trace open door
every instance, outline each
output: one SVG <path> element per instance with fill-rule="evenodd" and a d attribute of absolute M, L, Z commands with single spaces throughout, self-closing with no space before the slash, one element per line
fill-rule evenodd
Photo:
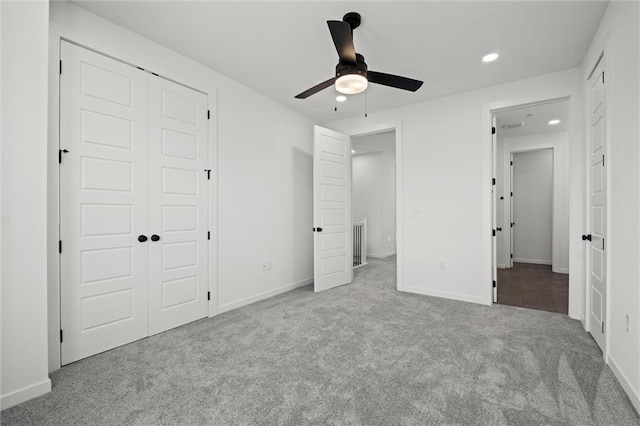
<path fill-rule="evenodd" d="M 603 60 L 595 69 L 590 80 L 590 139 L 588 189 L 590 234 L 581 236 L 583 240 L 588 241 L 588 272 L 590 305 L 589 309 L 590 321 L 590 332 L 598 345 L 605 352 L 606 341 L 605 337 L 606 329 L 605 323 L 607 302 L 606 275 L 606 249 L 605 242 L 607 206 L 605 156 L 607 140 L 606 124 L 607 120 L 606 89 L 603 67 Z"/>
<path fill-rule="evenodd" d="M 353 256 L 351 222 L 351 144 L 349 136 L 318 126 L 314 126 L 313 185 L 314 211 L 314 291 L 318 292 L 349 283 L 353 280 Z"/>
<path fill-rule="evenodd" d="M 493 293 L 493 302 L 497 304 L 497 287 L 498 283 L 497 272 L 497 214 L 496 210 L 497 198 L 496 174 L 497 160 L 497 137 L 496 118 L 493 114 L 492 121 L 492 163 L 491 202 L 492 239 L 492 271 Z"/>

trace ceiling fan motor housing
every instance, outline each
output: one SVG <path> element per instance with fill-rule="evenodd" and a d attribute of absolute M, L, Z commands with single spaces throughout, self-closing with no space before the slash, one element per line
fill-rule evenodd
<path fill-rule="evenodd" d="M 365 63 L 363 55 L 356 53 L 356 64 L 340 62 L 336 65 L 336 78 L 344 75 L 353 74 L 359 74 L 367 78 L 367 64 Z"/>

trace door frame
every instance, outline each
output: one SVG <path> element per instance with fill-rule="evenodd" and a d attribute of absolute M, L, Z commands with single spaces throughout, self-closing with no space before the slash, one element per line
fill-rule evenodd
<path fill-rule="evenodd" d="M 483 104 L 482 111 L 484 128 L 489 131 L 483 132 L 483 146 L 485 150 L 484 158 L 488 167 L 484 168 L 486 180 L 483 184 L 483 199 L 485 203 L 483 222 L 489 230 L 496 213 L 496 206 L 491 204 L 491 175 L 494 169 L 491 136 L 492 121 L 495 114 L 507 110 L 562 101 L 569 102 L 567 165 L 569 170 L 569 233 L 569 317 L 580 320 L 585 325 L 586 307 L 584 296 L 586 292 L 585 267 L 585 248 L 577 243 L 571 236 L 583 230 L 585 221 L 585 195 L 583 191 L 572 190 L 576 177 L 579 172 L 579 179 L 584 183 L 584 139 L 580 137 L 583 123 L 579 110 L 582 106 L 582 92 L 578 91 L 572 92 L 563 89 L 550 90 L 550 96 L 544 96 L 533 98 L 517 98 Z M 490 254 L 497 242 L 495 238 L 491 237 L 491 233 L 487 232 L 485 241 L 487 257 L 487 273 L 490 277 L 490 268 L 497 267 L 497 263 L 492 260 Z M 571 161 L 571 155 L 578 148 L 581 154 L 578 172 L 574 169 L 575 165 Z M 493 283 L 488 280 L 486 284 L 488 300 L 493 300 Z M 580 199 L 580 209 L 576 207 L 576 198 Z M 579 222 L 576 217 L 580 218 Z"/>
<path fill-rule="evenodd" d="M 352 137 L 358 137 L 365 136 L 381 132 L 395 131 L 395 146 L 396 202 L 396 241 L 397 291 L 405 291 L 404 282 L 404 272 L 403 219 L 404 218 L 403 211 L 402 195 L 403 181 L 403 166 L 402 121 L 382 123 L 371 123 L 365 121 L 349 131 L 335 129 Z"/>
<path fill-rule="evenodd" d="M 70 37 L 53 28 L 49 40 L 48 75 L 47 186 L 47 316 L 48 371 L 52 372 L 61 368 L 60 330 L 61 326 L 61 285 L 59 249 L 60 231 L 60 187 L 58 153 L 60 148 L 60 67 L 61 43 L 64 41 L 137 68 L 133 63 L 88 46 L 80 41 L 83 37 L 90 39 L 89 43 L 98 41 L 80 33 L 77 37 Z M 198 89 L 157 73 L 160 77 L 207 95 L 210 117 L 207 124 L 208 166 L 211 170 L 211 180 L 208 190 L 208 214 L 209 228 L 212 234 L 208 244 L 209 275 L 208 280 L 210 296 L 207 318 L 218 314 L 218 243 L 217 232 L 218 226 L 217 153 L 217 93 Z M 105 42 L 111 48 L 105 49 L 116 53 L 120 51 L 117 42 Z M 183 78 L 189 80 L 188 72 Z"/>

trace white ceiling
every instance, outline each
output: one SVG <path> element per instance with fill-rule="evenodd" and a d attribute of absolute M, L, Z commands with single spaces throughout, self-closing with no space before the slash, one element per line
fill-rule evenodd
<path fill-rule="evenodd" d="M 564 132 L 568 131 L 569 113 L 569 101 L 561 101 L 506 110 L 496 113 L 497 135 L 503 137 L 513 137 L 549 133 Z M 522 127 L 512 128 L 504 128 L 519 123 L 524 123 Z M 560 123 L 553 125 L 549 125 L 549 121 L 555 119 L 560 120 Z"/>
<path fill-rule="evenodd" d="M 420 2 L 380 1 L 331 2 L 327 1 L 135 1 L 103 1 L 79 0 L 75 4 L 174 50 L 323 122 L 364 114 L 366 97 L 369 113 L 439 97 L 580 66 L 606 6 L 604 1 L 424 1 Z M 426 83 L 415 93 L 372 84 L 366 94 L 352 96 L 334 112 L 335 92 L 331 87 L 305 100 L 294 99 L 295 95 L 318 83 L 334 76 L 337 55 L 326 24 L 326 20 L 339 20 L 350 10 L 362 14 L 362 25 L 353 32 L 356 51 L 364 55 L 370 69 L 420 79 Z M 501 56 L 495 63 L 483 64 L 480 57 L 491 52 L 498 52 Z"/>

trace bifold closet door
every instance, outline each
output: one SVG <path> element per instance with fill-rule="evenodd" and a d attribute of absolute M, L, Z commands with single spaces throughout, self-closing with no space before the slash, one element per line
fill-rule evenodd
<path fill-rule="evenodd" d="M 62 336 L 61 361 L 65 364 L 148 336 L 148 302 L 147 287 L 149 242 L 138 242 L 138 235 L 146 233 L 148 226 L 147 184 L 148 180 L 148 148 L 147 73 L 64 41 L 60 50 L 64 66 L 60 82 L 60 151 L 61 319 Z"/>
<path fill-rule="evenodd" d="M 163 79 L 149 76 L 149 231 L 152 240 L 149 244 L 149 335 L 155 334 L 207 316 L 208 268 L 208 174 L 206 170 L 208 162 L 207 141 L 207 96 L 201 93 Z"/>

